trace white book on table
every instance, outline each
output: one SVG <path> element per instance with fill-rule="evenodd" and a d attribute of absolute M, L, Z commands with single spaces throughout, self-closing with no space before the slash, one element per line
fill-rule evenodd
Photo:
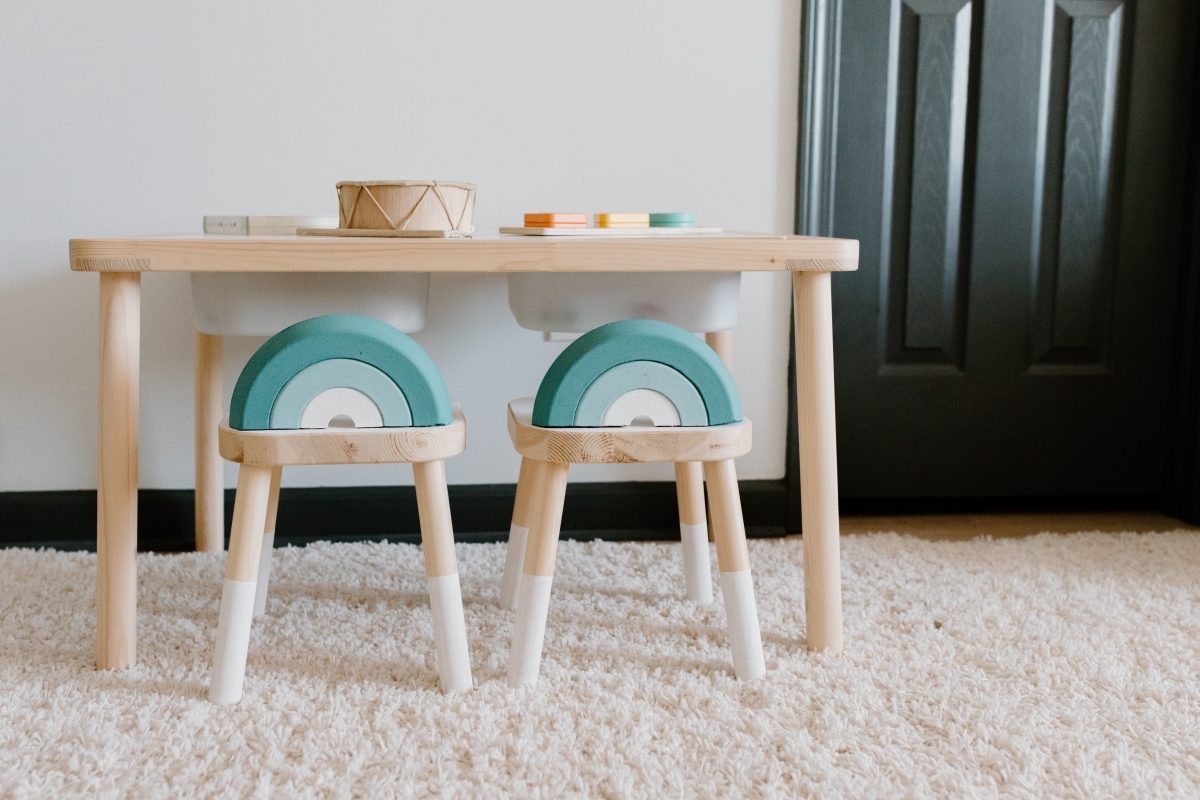
<path fill-rule="evenodd" d="M 297 228 L 338 228 L 339 218 L 335 215 L 321 215 L 317 216 L 204 216 L 204 234 L 233 235 L 295 235 Z"/>

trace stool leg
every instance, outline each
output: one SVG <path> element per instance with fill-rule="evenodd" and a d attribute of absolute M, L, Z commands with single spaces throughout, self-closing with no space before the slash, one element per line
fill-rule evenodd
<path fill-rule="evenodd" d="M 454 547 L 453 529 L 448 498 L 444 461 L 414 462 L 413 467 L 433 623 L 441 689 L 443 693 L 466 692 L 473 687 L 462 599 Z"/>
<path fill-rule="evenodd" d="M 704 463 L 705 478 L 707 482 L 716 543 L 722 590 L 728 621 L 728 628 L 736 676 L 742 680 L 754 680 L 765 675 L 765 663 L 753 589 L 744 525 L 733 459 Z"/>
<path fill-rule="evenodd" d="M 713 600 L 708 543 L 708 531 L 705 513 L 702 466 L 699 462 L 676 462 L 675 468 L 686 591 L 688 599 L 699 604 L 710 604 Z"/>
<path fill-rule="evenodd" d="M 569 464 L 537 461 L 529 510 L 529 535 L 521 578 L 508 671 L 509 687 L 533 686 L 537 681 L 553 577 L 554 563 L 559 535 Z"/>
<path fill-rule="evenodd" d="M 522 458 L 506 554 L 506 562 L 500 597 L 500 608 L 513 611 L 516 607 L 522 567 L 524 561 L 528 531 L 528 515 L 529 501 L 536 470 L 536 462 L 528 458 Z"/>
<path fill-rule="evenodd" d="M 264 615 L 273 558 L 273 552 L 282 466 L 275 466 L 272 471 L 272 477 L 264 532 L 260 557 L 253 616 L 256 618 Z"/>
<path fill-rule="evenodd" d="M 223 705 L 236 703 L 241 699 L 259 566 L 259 560 L 274 468 L 269 466 L 242 465 L 239 472 L 237 489 L 209 694 L 210 702 Z"/>

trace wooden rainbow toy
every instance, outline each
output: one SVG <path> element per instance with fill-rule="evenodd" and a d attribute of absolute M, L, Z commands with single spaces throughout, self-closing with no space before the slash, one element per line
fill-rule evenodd
<path fill-rule="evenodd" d="M 695 336 L 669 323 L 651 320 L 624 320 L 598 327 L 576 340 L 555 360 L 539 387 L 533 410 L 532 424 L 542 427 L 595 427 L 626 426 L 637 416 L 649 417 L 656 426 L 716 426 L 742 421 L 742 411 L 737 389 L 729 370 L 713 350 Z"/>
<path fill-rule="evenodd" d="M 230 403 L 229 426 L 237 431 L 325 428 L 335 416 L 348 416 L 356 427 L 422 427 L 447 425 L 452 422 L 451 401 L 443 379 L 427 353 L 409 337 L 383 322 L 353 315 L 328 315 L 299 322 L 275 335 L 254 354 L 239 377 Z"/>

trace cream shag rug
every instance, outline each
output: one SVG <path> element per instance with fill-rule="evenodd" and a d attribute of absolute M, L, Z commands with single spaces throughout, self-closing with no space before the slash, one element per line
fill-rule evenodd
<path fill-rule="evenodd" d="M 223 554 L 140 555 L 139 666 L 126 672 L 93 672 L 93 554 L 0 550 L 0 797 L 378 797 L 443 796 L 598 797 L 1135 797 L 1200 796 L 1200 534 L 1178 533 L 1045 535 L 1018 540 L 933 543 L 887 534 L 843 538 L 846 652 L 840 657 L 805 652 L 801 541 L 753 541 L 751 553 L 768 667 L 766 679 L 743 685 L 732 677 L 721 603 L 698 609 L 683 599 L 680 550 L 668 544 L 562 543 L 539 685 L 513 692 L 504 683 L 512 614 L 496 608 L 503 545 L 458 546 L 476 690 L 460 697 L 439 695 L 421 555 L 413 545 L 327 544 L 278 551 L 268 615 L 253 628 L 245 697 L 237 707 L 213 707 L 205 699 L 224 564 Z"/>

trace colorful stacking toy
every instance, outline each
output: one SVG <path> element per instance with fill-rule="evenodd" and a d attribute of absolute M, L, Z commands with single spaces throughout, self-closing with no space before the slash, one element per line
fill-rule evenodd
<path fill-rule="evenodd" d="M 583 213 L 533 213 L 524 215 L 524 227 L 529 228 L 587 228 L 587 215 Z"/>
<path fill-rule="evenodd" d="M 601 326 L 579 338 L 556 359 L 540 385 L 533 411 L 532 424 L 542 427 L 579 427 L 624 426 L 640 413 L 650 417 L 656 426 L 695 426 L 722 425 L 742 421 L 740 402 L 732 376 L 715 352 L 695 336 L 671 324 L 652 320 L 625 320 Z"/>
<path fill-rule="evenodd" d="M 695 227 L 695 215 L 691 213 L 677 212 L 675 213 L 653 213 L 649 215 L 649 227 Z"/>
<path fill-rule="evenodd" d="M 265 612 L 282 467 L 293 465 L 369 463 L 413 463 L 441 689 L 446 692 L 470 690 L 472 682 L 443 460 L 464 451 L 465 419 L 450 398 L 443 379 L 430 358 L 412 339 L 383 322 L 351 315 L 329 315 L 300 322 L 271 337 L 250 359 L 235 385 L 229 416 L 217 430 L 221 456 L 240 465 L 209 699 L 216 704 L 233 704 L 241 698 L 252 618 Z"/>
<path fill-rule="evenodd" d="M 554 361 L 535 396 L 509 404 L 509 432 L 515 447 L 523 457 L 514 512 L 514 534 L 510 539 L 501 603 L 507 607 L 515 597 L 516 616 L 508 673 L 510 687 L 537 683 L 568 471 L 572 463 L 702 462 L 708 491 L 735 672 L 739 679 L 750 680 L 763 676 L 765 667 L 733 459 L 751 450 L 751 424 L 743 416 L 733 377 L 711 348 L 683 329 L 656 320 L 627 320 L 604 325 L 577 339 Z M 684 529 L 684 565 L 689 597 L 712 599 L 702 493 L 681 500 L 697 521 L 694 538 Z"/>
<path fill-rule="evenodd" d="M 596 226 L 600 228 L 646 228 L 650 226 L 650 215 L 645 213 L 602 213 L 596 215 Z"/>

